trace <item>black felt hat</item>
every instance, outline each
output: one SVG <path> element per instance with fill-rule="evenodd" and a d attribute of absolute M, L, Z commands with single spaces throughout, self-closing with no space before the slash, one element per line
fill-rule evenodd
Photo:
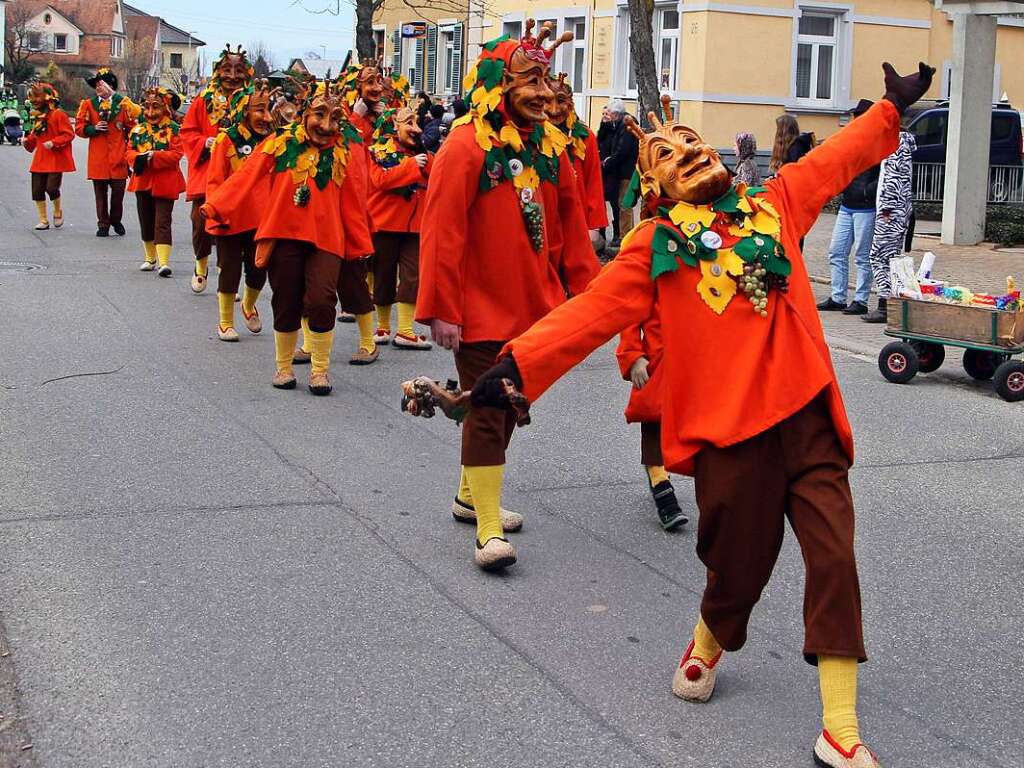
<path fill-rule="evenodd" d="M 86 83 L 94 89 L 99 81 L 104 81 L 116 91 L 118 87 L 118 80 L 116 75 L 106 67 L 102 67 L 91 77 L 85 78 Z"/>
<path fill-rule="evenodd" d="M 868 111 L 874 104 L 874 102 L 868 99 L 860 99 L 856 105 L 848 112 L 856 117 L 861 115 Z"/>

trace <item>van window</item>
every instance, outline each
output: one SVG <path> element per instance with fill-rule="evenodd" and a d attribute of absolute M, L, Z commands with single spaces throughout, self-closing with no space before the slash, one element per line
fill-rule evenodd
<path fill-rule="evenodd" d="M 945 140 L 947 117 L 946 113 L 936 112 L 922 117 L 913 124 L 911 131 L 915 138 L 918 147 L 943 144 Z"/>
<path fill-rule="evenodd" d="M 1014 132 L 1014 122 L 1017 118 L 1017 115 L 1008 115 L 994 114 L 992 119 L 991 138 L 992 142 L 1001 141 L 1005 141 L 1011 138 Z"/>

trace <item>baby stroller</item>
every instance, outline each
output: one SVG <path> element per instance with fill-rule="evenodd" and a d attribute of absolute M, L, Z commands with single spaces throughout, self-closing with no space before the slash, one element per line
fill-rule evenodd
<path fill-rule="evenodd" d="M 22 116 L 17 109 L 12 108 L 3 109 L 3 138 L 13 145 L 20 144 L 24 133 Z"/>

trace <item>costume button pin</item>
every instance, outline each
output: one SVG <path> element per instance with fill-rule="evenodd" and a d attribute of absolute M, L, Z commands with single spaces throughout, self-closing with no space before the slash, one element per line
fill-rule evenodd
<path fill-rule="evenodd" d="M 534 195 L 533 190 L 529 188 L 523 188 L 520 193 L 520 196 L 523 203 L 527 204 L 533 201 Z"/>
<path fill-rule="evenodd" d="M 678 249 L 678 245 L 674 240 L 669 240 L 666 245 L 666 248 L 669 253 L 675 253 Z"/>
<path fill-rule="evenodd" d="M 703 245 L 710 249 L 715 250 L 721 247 L 723 241 L 720 235 L 714 231 L 708 230 L 701 235 L 701 241 Z"/>
<path fill-rule="evenodd" d="M 523 172 L 524 168 L 523 162 L 517 159 L 513 159 L 509 161 L 509 167 L 511 174 L 515 177 L 519 176 Z"/>
<path fill-rule="evenodd" d="M 716 264 L 712 264 L 710 268 L 711 274 L 716 277 L 720 276 L 722 273 L 722 269 L 720 265 Z"/>
<path fill-rule="evenodd" d="M 248 145 L 243 145 L 240 149 L 241 154 L 247 155 L 251 154 L 252 150 L 252 146 Z"/>
<path fill-rule="evenodd" d="M 754 240 L 755 244 L 760 247 L 764 245 L 764 241 L 763 239 L 759 237 L 755 237 Z"/>

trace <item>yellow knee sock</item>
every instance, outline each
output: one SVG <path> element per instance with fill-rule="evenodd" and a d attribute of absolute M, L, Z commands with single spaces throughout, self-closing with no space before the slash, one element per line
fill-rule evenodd
<path fill-rule="evenodd" d="M 705 623 L 701 616 L 694 631 L 694 646 L 692 655 L 700 658 L 707 662 L 711 662 L 721 651 L 721 647 L 710 630 Z"/>
<path fill-rule="evenodd" d="M 847 751 L 851 750 L 860 740 L 856 709 L 857 691 L 857 659 L 852 657 L 843 657 L 818 655 L 819 682 L 823 711 L 823 725 L 835 741 Z"/>
<path fill-rule="evenodd" d="M 255 305 L 261 291 L 246 285 L 244 285 L 241 303 L 242 308 L 246 315 L 251 315 L 255 310 Z"/>
<path fill-rule="evenodd" d="M 303 352 L 308 353 L 310 352 L 310 348 L 308 342 L 310 331 L 308 323 L 308 318 L 302 317 L 300 321 L 303 336 L 303 340 L 301 348 Z"/>
<path fill-rule="evenodd" d="M 374 275 L 372 271 L 368 271 L 366 275 L 366 283 L 371 294 L 372 295 L 374 288 L 375 282 Z"/>
<path fill-rule="evenodd" d="M 234 293 L 229 293 L 217 292 L 220 324 L 221 328 L 227 328 L 234 327 Z"/>
<path fill-rule="evenodd" d="M 359 349 L 371 353 L 375 350 L 376 346 L 374 339 L 374 313 L 370 312 L 364 314 L 356 315 L 356 321 L 359 332 Z"/>
<path fill-rule="evenodd" d="M 504 533 L 501 521 L 500 510 L 504 465 L 493 466 L 466 466 L 465 472 L 475 506 L 477 519 L 477 539 L 480 544 L 485 544 L 490 538 L 504 538 Z"/>
<path fill-rule="evenodd" d="M 413 322 L 415 314 L 416 307 L 415 303 L 399 302 L 397 306 L 398 328 L 398 333 L 410 336 L 414 336 Z"/>
<path fill-rule="evenodd" d="M 155 248 L 159 263 L 161 267 L 169 265 L 169 263 L 172 247 L 170 244 L 156 244 Z"/>
<path fill-rule="evenodd" d="M 62 205 L 62 199 L 58 197 L 52 201 L 53 211 L 54 218 L 63 218 Z"/>
<path fill-rule="evenodd" d="M 208 275 L 208 257 L 203 257 L 196 259 L 195 274 L 205 277 Z"/>
<path fill-rule="evenodd" d="M 44 224 L 48 224 L 49 222 L 46 204 L 45 200 L 43 201 L 34 201 L 36 206 L 39 220 L 40 223 Z"/>
<path fill-rule="evenodd" d="M 462 467 L 460 473 L 459 488 L 457 492 L 457 499 L 466 504 L 471 505 L 473 504 L 473 499 L 469 484 L 465 467 Z"/>
<path fill-rule="evenodd" d="M 379 329 L 390 332 L 391 328 L 391 319 L 392 305 L 380 305 L 376 307 L 377 317 L 377 324 Z"/>
<path fill-rule="evenodd" d="M 292 362 L 298 335 L 298 331 L 284 332 L 274 331 L 276 364 L 277 371 L 290 374 L 292 373 Z"/>
<path fill-rule="evenodd" d="M 144 258 L 147 263 L 156 263 L 157 259 L 157 252 L 155 243 L 152 241 L 143 241 L 144 253 Z"/>
<path fill-rule="evenodd" d="M 664 467 L 659 465 L 657 466 L 646 466 L 645 469 L 646 469 L 651 487 L 655 487 L 660 483 L 669 480 L 669 476 Z"/>
<path fill-rule="evenodd" d="M 334 334 L 333 330 L 325 332 L 317 332 L 309 330 L 305 336 L 305 344 L 308 348 L 311 356 L 311 373 L 325 373 L 329 370 L 330 356 Z"/>

